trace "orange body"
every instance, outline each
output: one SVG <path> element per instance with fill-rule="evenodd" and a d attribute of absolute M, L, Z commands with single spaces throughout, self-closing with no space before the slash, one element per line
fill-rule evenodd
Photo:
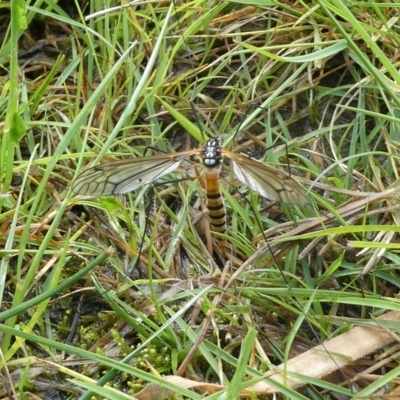
<path fill-rule="evenodd" d="M 207 206 L 209 218 L 210 219 L 211 229 L 215 232 L 225 234 L 227 229 L 225 208 L 223 198 L 220 190 L 219 177 L 219 168 L 215 168 L 211 169 L 206 168 L 204 173 L 206 193 L 207 199 Z M 226 251 L 226 240 L 219 238 L 218 241 L 220 245 L 222 253 Z"/>

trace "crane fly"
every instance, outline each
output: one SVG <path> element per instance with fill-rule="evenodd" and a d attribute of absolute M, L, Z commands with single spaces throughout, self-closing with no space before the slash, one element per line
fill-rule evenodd
<path fill-rule="evenodd" d="M 207 205 L 210 222 L 213 231 L 223 234 L 227 231 L 225 208 L 219 185 L 219 176 L 224 156 L 232 161 L 234 174 L 239 181 L 264 197 L 270 200 L 295 205 L 302 205 L 307 203 L 307 197 L 302 187 L 287 173 L 267 165 L 246 155 L 233 153 L 221 148 L 222 139 L 218 136 L 208 140 L 202 148 L 171 154 L 163 154 L 133 159 L 115 161 L 95 166 L 86 170 L 73 182 L 72 191 L 78 195 L 93 197 L 126 194 L 142 186 L 153 182 L 167 174 L 176 171 L 184 160 L 188 160 L 191 156 L 201 154 L 203 159 L 205 188 L 207 199 Z M 225 247 L 225 243 L 221 241 L 221 247 Z"/>

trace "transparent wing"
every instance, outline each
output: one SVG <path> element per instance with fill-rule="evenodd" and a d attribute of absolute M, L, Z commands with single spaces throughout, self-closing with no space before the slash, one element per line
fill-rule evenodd
<path fill-rule="evenodd" d="M 233 170 L 238 180 L 262 196 L 270 200 L 295 205 L 301 205 L 306 204 L 308 200 L 304 190 L 297 182 L 284 172 L 244 155 L 239 155 L 224 150 L 223 155 L 232 159 Z"/>
<path fill-rule="evenodd" d="M 72 191 L 77 195 L 89 196 L 91 197 L 113 195 L 125 194 L 134 190 L 143 185 L 150 183 L 163 176 L 176 170 L 184 159 L 194 153 L 193 151 L 178 153 L 173 155 L 167 154 L 158 155 L 134 159 L 123 160 L 102 164 L 86 170 L 73 182 Z"/>

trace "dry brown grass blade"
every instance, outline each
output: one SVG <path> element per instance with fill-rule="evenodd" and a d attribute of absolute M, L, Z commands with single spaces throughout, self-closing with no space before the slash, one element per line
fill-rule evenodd
<path fill-rule="evenodd" d="M 347 219 L 347 223 L 350 218 L 360 217 L 364 214 L 366 207 L 370 208 L 375 204 L 387 199 L 393 199 L 399 188 L 392 188 L 376 194 L 370 194 L 370 196 L 347 203 L 337 208 L 337 215 L 340 215 L 342 219 Z M 277 237 L 273 237 L 268 241 L 270 245 L 285 239 L 315 231 L 322 228 L 325 229 L 341 225 L 337 219 L 333 214 L 329 213 L 329 214 L 297 221 L 298 226 L 288 232 Z M 264 232 L 264 237 L 266 238 L 270 237 L 283 228 L 287 229 L 291 226 L 295 226 L 293 222 L 282 224 L 276 226 Z M 361 215 L 356 215 L 359 213 L 364 213 Z"/>
<path fill-rule="evenodd" d="M 320 379 L 349 364 L 354 361 L 383 348 L 396 340 L 395 337 L 383 328 L 379 327 L 365 326 L 359 326 L 337 337 L 302 354 L 275 368 L 277 372 L 269 372 L 265 376 L 271 380 L 292 389 L 298 388 L 307 384 L 306 379 L 300 380 L 290 375 L 294 374 L 300 374 L 308 378 Z M 226 389 L 219 385 L 215 385 L 204 382 L 197 382 L 187 379 L 175 376 L 166 376 L 164 379 L 179 386 L 187 388 L 195 388 L 202 392 L 213 392 Z M 243 396 L 278 393 L 277 389 L 265 381 L 256 384 L 249 389 L 240 393 Z M 392 311 L 378 318 L 377 321 L 383 321 L 400 322 L 400 312 Z M 155 394 L 157 385 L 151 385 L 136 396 L 139 399 L 143 400 L 156 397 L 149 397 L 149 394 Z"/>
<path fill-rule="evenodd" d="M 286 364 L 282 364 L 276 368 L 278 372 L 274 372 L 266 374 L 268 378 L 293 389 L 307 384 L 304 380 L 300 380 L 290 375 L 295 373 L 314 378 L 319 379 L 349 364 L 354 361 L 382 348 L 396 340 L 394 336 L 384 329 L 380 327 L 364 326 L 359 326 L 345 333 L 290 360 Z M 251 387 L 250 391 L 258 394 L 277 393 L 276 389 L 264 381 Z M 391 311 L 378 318 L 377 321 L 383 321 L 400 322 L 400 312 L 395 311 Z"/>

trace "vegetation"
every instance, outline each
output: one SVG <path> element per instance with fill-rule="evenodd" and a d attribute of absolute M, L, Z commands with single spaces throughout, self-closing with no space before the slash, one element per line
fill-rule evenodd
<path fill-rule="evenodd" d="M 1 29 L 0 254 L 1 395 L 27 399 L 32 391 L 40 398 L 175 399 L 267 398 L 292 399 L 398 398 L 399 369 L 395 337 L 400 328 L 398 231 L 400 223 L 398 196 L 400 77 L 398 5 L 389 3 L 355 3 L 332 0 L 303 2 L 267 1 L 181 1 L 169 2 L 144 1 L 121 5 L 117 2 L 47 2 L 3 4 Z M 207 218 L 200 160 L 194 157 L 174 172 L 123 197 L 85 198 L 74 196 L 70 186 L 83 169 L 102 162 L 196 149 L 219 133 L 227 150 L 252 156 L 291 174 L 308 192 L 309 203 L 301 207 L 269 202 L 236 181 L 229 165 L 223 169 L 221 183 L 228 215 L 227 252 L 221 257 Z"/>

